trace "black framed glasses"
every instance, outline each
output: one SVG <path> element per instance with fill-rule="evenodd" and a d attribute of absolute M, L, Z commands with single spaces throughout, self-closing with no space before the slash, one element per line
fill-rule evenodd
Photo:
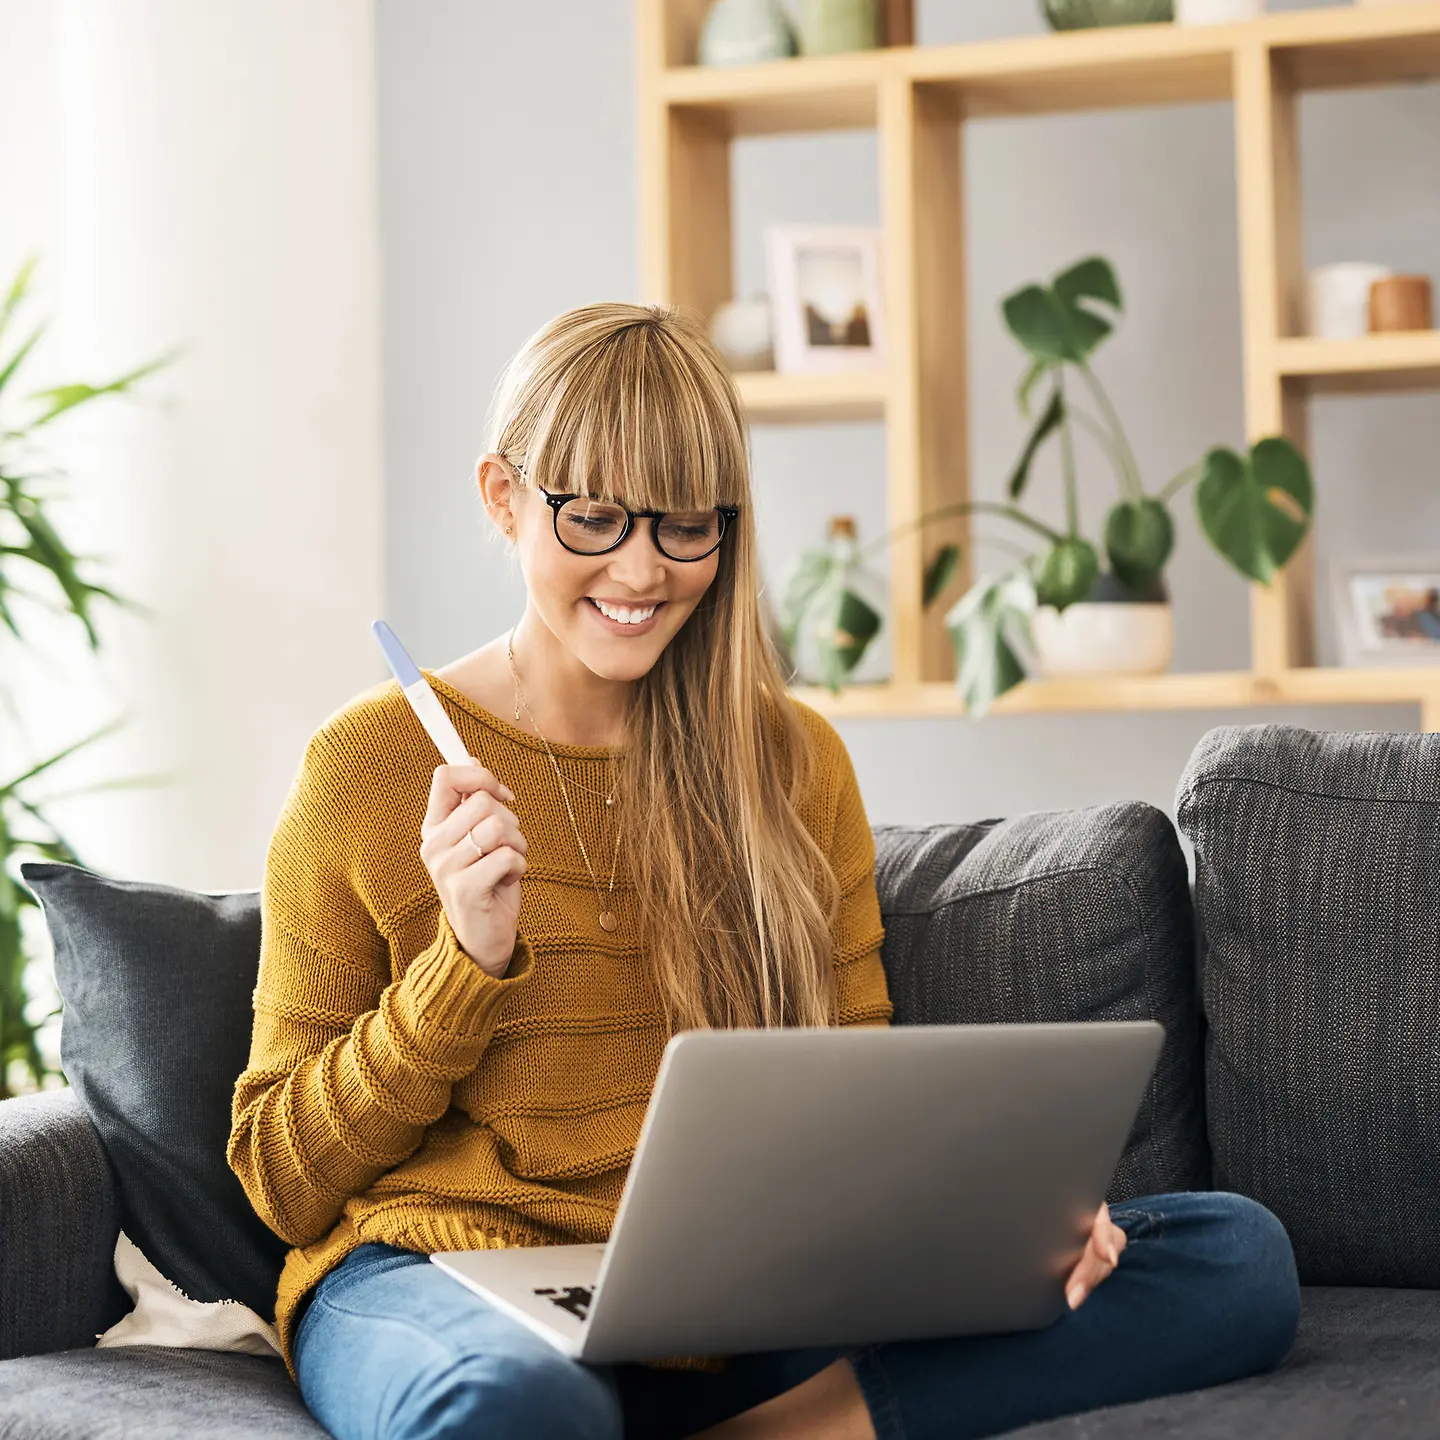
<path fill-rule="evenodd" d="M 650 519 L 652 538 L 658 550 L 671 560 L 687 563 L 703 559 L 717 549 L 739 512 L 739 506 L 718 506 L 708 510 L 676 511 L 632 510 L 621 504 L 573 494 L 551 493 L 538 486 L 534 487 L 551 509 L 556 538 L 568 551 L 589 556 L 601 555 L 621 545 L 640 518 Z"/>

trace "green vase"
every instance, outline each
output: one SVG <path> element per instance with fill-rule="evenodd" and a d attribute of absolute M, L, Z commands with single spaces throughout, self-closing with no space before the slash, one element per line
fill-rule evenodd
<path fill-rule="evenodd" d="M 1173 0 L 1042 0 L 1042 7 L 1046 18 L 1053 29 L 1059 31 L 1110 26 L 1171 22 L 1174 18 Z"/>
<path fill-rule="evenodd" d="M 698 58 L 700 64 L 708 66 L 742 65 L 794 56 L 798 47 L 787 16 L 777 0 L 714 0 L 705 18 L 699 39 Z"/>
<path fill-rule="evenodd" d="M 801 0 L 799 29 L 801 53 L 808 55 L 839 53 L 877 48 L 878 0 Z"/>

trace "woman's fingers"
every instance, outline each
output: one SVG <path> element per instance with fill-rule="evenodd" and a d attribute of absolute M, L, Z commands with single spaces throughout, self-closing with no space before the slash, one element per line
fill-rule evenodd
<path fill-rule="evenodd" d="M 420 826 L 420 839 L 428 841 L 437 836 L 440 845 L 451 845 L 465 837 L 465 832 L 487 815 L 504 815 L 518 826 L 517 814 L 505 804 L 505 796 L 514 800 L 514 793 L 478 765 L 473 771 L 466 766 L 438 765 L 431 786 L 431 798 Z M 465 776 L 442 776 L 442 770 L 465 770 Z"/>
<path fill-rule="evenodd" d="M 1077 1308 L 1089 1294 L 1114 1271 L 1127 1241 L 1124 1232 L 1109 1219 L 1108 1205 L 1102 1205 L 1095 1218 L 1085 1250 L 1066 1283 L 1066 1299 L 1072 1310 Z"/>
<path fill-rule="evenodd" d="M 497 825 L 513 834 L 519 834 L 519 821 L 515 813 L 486 790 L 472 795 L 456 808 L 447 819 L 436 826 L 433 832 L 440 844 L 455 844 L 463 841 L 467 830 L 475 830 L 479 834 L 478 827 L 487 820 L 494 820 Z"/>
<path fill-rule="evenodd" d="M 501 802 L 514 802 L 514 793 L 483 765 L 476 763 L 468 765 L 439 765 L 434 768 L 425 817 L 422 823 L 422 834 L 445 821 L 465 800 L 477 792 L 486 792 Z"/>
<path fill-rule="evenodd" d="M 446 824 L 434 830 L 421 843 L 421 857 L 433 875 L 449 875 L 475 863 L 482 858 L 475 847 L 487 858 L 496 850 L 507 849 L 523 856 L 528 852 L 528 842 L 519 829 L 518 821 L 508 812 L 480 816 L 469 825 L 463 807 Z M 475 843 L 465 837 L 468 830 Z"/>

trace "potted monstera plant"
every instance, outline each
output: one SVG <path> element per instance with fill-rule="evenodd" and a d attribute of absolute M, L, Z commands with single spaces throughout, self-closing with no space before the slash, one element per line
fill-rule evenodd
<path fill-rule="evenodd" d="M 1013 528 L 1022 546 L 1005 545 L 1012 563 L 977 580 L 945 615 L 958 663 L 957 682 L 970 712 L 978 714 L 1032 671 L 1041 675 L 1162 672 L 1171 662 L 1173 627 L 1164 572 L 1175 542 L 1171 506 L 1191 487 L 1201 530 L 1220 555 L 1248 579 L 1267 585 L 1294 554 L 1311 524 L 1315 497 L 1308 461 L 1282 436 L 1261 439 L 1244 453 L 1218 445 L 1157 488 L 1148 489 L 1116 409 L 1090 362 L 1124 313 L 1120 287 L 1109 261 L 1092 256 L 1042 284 L 1026 285 L 1002 300 L 1003 319 L 1028 359 L 1018 389 L 1018 404 L 1031 426 L 1007 480 L 1005 501 L 970 501 L 937 508 L 910 523 L 917 527 L 958 515 L 997 517 Z M 1078 495 L 1075 432 L 1086 430 L 1114 473 L 1118 492 L 1093 540 L 1083 528 Z M 1056 527 L 1025 506 L 1036 458 L 1051 444 L 1059 449 L 1064 523 Z M 942 591 L 958 560 L 958 547 L 944 544 L 929 558 L 923 577 L 927 605 Z M 864 547 L 868 550 L 889 542 L 902 526 Z"/>
<path fill-rule="evenodd" d="M 958 682 L 971 709 L 979 711 L 1026 676 L 1026 661 L 1042 674 L 1153 672 L 1169 668 L 1172 648 L 1171 611 L 1163 572 L 1173 550 L 1175 531 L 1170 506 L 1191 487 L 1200 529 L 1218 553 L 1248 579 L 1267 585 L 1294 554 L 1313 520 L 1314 492 L 1308 461 L 1288 439 L 1262 438 L 1244 453 L 1218 445 L 1154 490 L 1148 488 L 1117 411 L 1090 361 L 1124 313 L 1120 287 L 1109 261 L 1092 256 L 1042 284 L 1023 286 L 1001 302 L 1005 322 L 1029 361 L 1018 388 L 1018 404 L 1032 424 L 1007 483 L 1007 502 L 946 507 L 925 519 L 964 510 L 997 512 L 1034 543 L 1017 562 L 973 585 L 945 617 L 960 662 Z M 1083 532 L 1077 492 L 1074 431 L 1086 429 L 1115 474 L 1118 492 L 1094 541 Z M 1065 514 L 1063 529 L 1048 525 L 1023 507 L 1036 456 L 1049 444 L 1058 445 Z"/>

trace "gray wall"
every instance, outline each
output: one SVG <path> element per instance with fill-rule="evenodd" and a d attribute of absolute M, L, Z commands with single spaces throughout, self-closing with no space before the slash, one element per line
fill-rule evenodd
<path fill-rule="evenodd" d="M 599 299 L 638 299 L 632 21 L 630 0 L 533 0 L 525 6 L 458 0 L 380 0 L 378 45 L 385 317 L 389 617 L 423 665 L 441 665 L 510 627 L 524 603 L 521 583 L 483 538 L 470 478 L 491 390 L 505 360 L 532 330 L 562 309 Z M 1112 258 L 1125 291 L 1130 315 L 1099 364 L 1152 486 L 1218 443 L 1239 444 L 1243 430 L 1232 119 L 1227 104 L 1048 119 L 988 121 L 967 130 L 972 456 L 977 492 L 997 494 L 1023 432 L 1012 398 L 1021 358 L 998 320 L 998 297 L 1092 252 Z M 1196 739 L 1212 725 L 1278 719 L 1325 728 L 1415 728 L 1414 706 L 839 722 L 874 822 L 928 822 L 1139 797 L 1170 810 L 1176 779 Z M 1440 276 L 1440 86 L 1307 98 L 1302 112 L 1308 261 L 1364 258 Z M 1440 396 L 1321 401 L 1312 408 L 1320 558 L 1347 554 L 1440 552 Z M 883 434 L 878 424 L 754 431 L 756 495 L 768 577 L 777 585 L 797 535 L 819 534 L 825 513 L 852 511 L 871 536 L 883 525 Z M 878 222 L 875 138 L 871 134 L 743 141 L 736 162 L 737 290 L 763 289 L 762 226 L 779 221 Z M 1185 671 L 1248 665 L 1246 585 L 1207 549 L 1187 510 L 1171 574 L 1177 609 L 1177 668 Z M 1019 0 L 919 0 L 920 42 L 943 43 L 1041 31 L 1037 5 Z M 1097 457 L 1086 456 L 1088 514 L 1098 515 L 1110 483 Z M 1322 660 L 1334 660 L 1330 619 L 1322 602 Z"/>

